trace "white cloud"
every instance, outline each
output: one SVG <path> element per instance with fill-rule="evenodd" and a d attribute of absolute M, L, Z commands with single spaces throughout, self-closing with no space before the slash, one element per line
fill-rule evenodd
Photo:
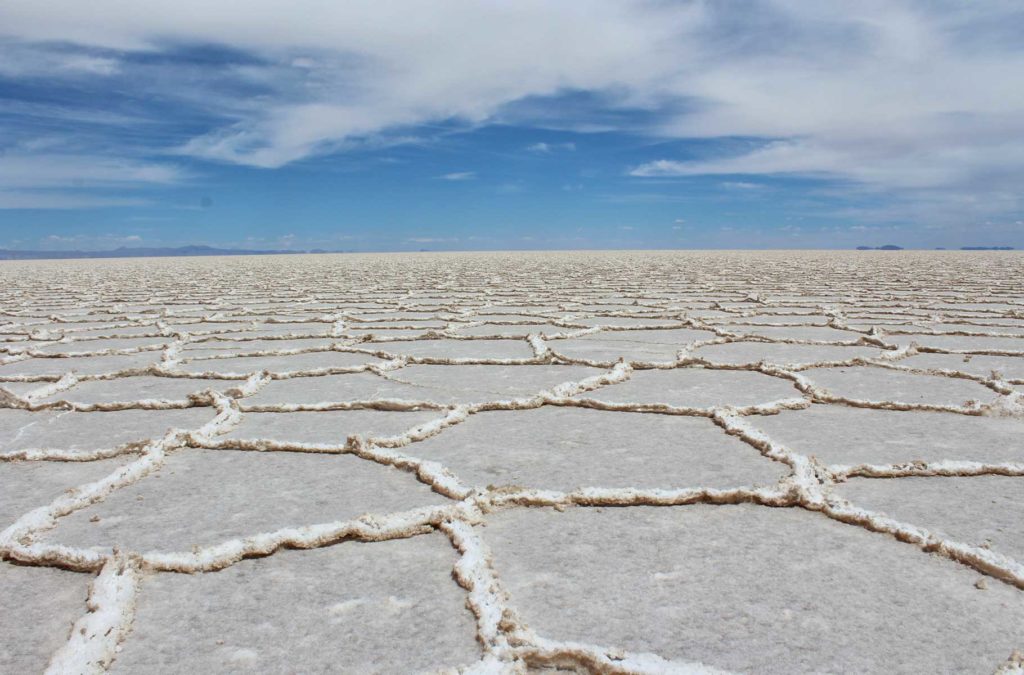
<path fill-rule="evenodd" d="M 102 57 L 75 54 L 69 56 L 61 63 L 56 66 L 60 69 L 68 71 L 75 71 L 103 76 L 112 75 L 118 72 L 120 64 L 117 59 Z"/>
<path fill-rule="evenodd" d="M 472 180 L 476 178 L 476 173 L 471 171 L 464 172 L 456 172 L 440 175 L 438 178 L 449 181 L 461 181 Z"/>
<path fill-rule="evenodd" d="M 112 57 L 62 49 L 48 49 L 44 46 L 9 44 L 0 43 L 4 53 L 4 58 L 0 60 L 0 75 L 17 78 L 26 77 L 69 78 L 95 76 L 109 76 L 118 73 L 121 65 L 119 60 Z"/>
<path fill-rule="evenodd" d="M 558 143 L 554 143 L 538 142 L 526 147 L 527 151 L 543 154 L 546 154 L 560 150 L 569 151 L 576 151 L 576 144 L 572 142 Z"/>
<path fill-rule="evenodd" d="M 174 45 L 197 44 L 224 46 L 256 56 L 261 63 L 225 72 L 272 89 L 257 101 L 244 93 L 235 101 L 218 100 L 234 121 L 187 141 L 181 150 L 199 157 L 272 168 L 361 139 L 411 125 L 448 120 L 477 125 L 495 117 L 505 105 L 532 96 L 547 96 L 570 90 L 601 90 L 611 87 L 646 89 L 657 77 L 669 75 L 673 67 L 660 51 L 704 13 L 698 5 L 669 7 L 654 3 L 597 0 L 593 3 L 552 3 L 530 0 L 505 5 L 448 0 L 435 3 L 401 2 L 387 6 L 357 3 L 296 2 L 286 9 L 272 0 L 254 0 L 242 11 L 203 0 L 152 1 L 142 13 L 130 0 L 114 0 L 89 10 L 73 0 L 55 0 L 44 5 L 9 3 L 0 4 L 0 20 L 4 33 L 23 41 L 72 43 L 95 49 L 160 51 Z"/>
<path fill-rule="evenodd" d="M 40 237 L 37 242 L 39 247 L 45 250 L 66 250 L 73 249 L 90 250 L 109 249 L 121 246 L 131 246 L 140 244 L 143 240 L 140 235 L 121 235 L 109 233 L 91 234 L 87 233 L 66 234 L 51 234 Z"/>
<path fill-rule="evenodd" d="M 149 204 L 148 199 L 127 195 L 124 192 L 144 187 L 176 185 L 187 178 L 186 172 L 174 165 L 115 157 L 47 153 L 49 145 L 41 144 L 39 154 L 30 154 L 31 147 L 24 147 L 12 154 L 0 154 L 0 209 L 71 209 L 139 206 Z"/>
<path fill-rule="evenodd" d="M 185 172 L 174 165 L 112 157 L 42 153 L 38 154 L 0 154 L 0 189 L 23 188 L 95 187 L 149 184 L 168 185 L 182 181 L 186 176 Z"/>
<path fill-rule="evenodd" d="M 252 0 L 244 9 L 203 0 L 154 1 L 141 13 L 133 0 L 109 0 L 98 6 L 73 0 L 0 4 L 0 24 L 9 38 L 49 53 L 46 69 L 95 76 L 116 74 L 123 66 L 111 53 L 201 44 L 226 47 L 253 56 L 252 63 L 225 65 L 223 79 L 261 88 L 260 96 L 228 87 L 192 100 L 225 122 L 182 143 L 179 151 L 202 158 L 271 168 L 314 155 L 403 135 L 404 128 L 440 122 L 477 125 L 499 120 L 516 103 L 520 114 L 552 125 L 592 130 L 627 128 L 673 138 L 763 138 L 726 155 L 688 159 L 667 155 L 633 168 L 635 177 L 714 175 L 817 175 L 915 199 L 940 195 L 975 195 L 974 206 L 961 200 L 959 213 L 972 213 L 992 200 L 1019 210 L 1024 173 L 1024 73 L 1024 13 L 1016 2 L 936 3 L 914 0 L 820 1 L 778 0 L 732 3 L 595 0 L 581 4 L 527 0 L 504 4 L 446 0 L 379 4 L 297 1 L 286 8 L 271 0 Z M 593 120 L 573 117 L 552 98 L 572 91 L 592 94 L 600 110 Z M 554 145 L 537 142 L 531 152 L 552 152 Z M 32 71 L 24 59 L 10 69 Z M 645 111 L 641 122 L 628 111 Z M 997 193 L 1018 195 L 1005 201 Z"/>
<path fill-rule="evenodd" d="M 406 242 L 411 243 L 451 243 L 460 241 L 457 237 L 410 237 L 405 239 Z"/>
<path fill-rule="evenodd" d="M 0 190 L 0 209 L 8 210 L 27 209 L 51 209 L 58 210 L 91 208 L 144 206 L 150 204 L 146 199 L 98 196 L 71 192 L 42 190 L 38 191 L 14 191 Z"/>
<path fill-rule="evenodd" d="M 916 151 L 909 154 L 896 147 L 879 143 L 872 147 L 866 143 L 832 140 L 790 140 L 774 141 L 745 154 L 717 159 L 689 161 L 658 160 L 640 165 L 629 172 L 632 176 L 651 177 L 746 174 L 751 175 L 799 175 L 844 177 L 872 186 L 907 188 L 930 188 L 962 185 L 993 163 L 1013 166 L 1013 157 L 1024 157 L 1024 141 L 1003 138 L 998 144 L 994 138 L 982 146 L 979 139 L 970 147 L 944 147 L 937 137 L 925 153 L 934 161 L 925 163 Z M 753 183 L 733 182 L 724 185 L 746 188 L 757 187 Z"/>

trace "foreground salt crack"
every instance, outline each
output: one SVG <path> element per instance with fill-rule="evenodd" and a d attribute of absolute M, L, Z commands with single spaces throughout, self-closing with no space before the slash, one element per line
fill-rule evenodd
<path fill-rule="evenodd" d="M 403 255 L 5 263 L 0 276 L 0 585 L 17 604 L 0 613 L 0 670 L 7 672 L 314 671 L 377 672 L 529 672 L 556 669 L 605 673 L 819 672 L 1010 672 L 1024 642 L 1024 462 L 1024 257 L 1016 254 L 610 253 Z"/>

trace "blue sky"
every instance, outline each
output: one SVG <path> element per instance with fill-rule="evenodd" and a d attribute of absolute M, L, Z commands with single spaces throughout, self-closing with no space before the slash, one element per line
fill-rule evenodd
<path fill-rule="evenodd" d="M 0 248 L 89 249 L 198 243 L 230 247 L 350 250 L 601 248 L 834 248 L 893 243 L 911 247 L 1024 244 L 1024 7 L 1016 2 L 665 2 L 595 1 L 291 3 L 109 0 L 94 3 L 10 1 L 0 5 Z"/>

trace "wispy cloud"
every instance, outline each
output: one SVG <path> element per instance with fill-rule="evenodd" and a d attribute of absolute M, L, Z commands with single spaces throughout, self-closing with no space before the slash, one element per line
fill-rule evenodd
<path fill-rule="evenodd" d="M 119 197 L 113 196 L 100 196 L 70 192 L 56 191 L 14 191 L 0 190 L 0 209 L 9 210 L 44 210 L 49 209 L 60 210 L 102 208 L 113 207 L 136 207 L 150 204 L 149 200 L 142 198 Z"/>
<path fill-rule="evenodd" d="M 73 249 L 90 250 L 107 249 L 122 246 L 138 246 L 144 242 L 143 237 L 134 234 L 126 235 L 110 233 L 104 233 L 94 234 L 90 233 L 58 234 L 53 233 L 39 237 L 35 242 L 35 246 L 44 250 L 66 250 Z M 31 244 L 31 242 L 20 242 L 24 244 Z"/>
<path fill-rule="evenodd" d="M 47 154 L 48 146 L 42 145 L 43 152 L 28 154 L 29 148 L 23 148 L 14 154 L 0 154 L 0 209 L 72 209 L 139 206 L 149 203 L 147 198 L 133 194 L 138 188 L 171 186 L 186 180 L 188 173 L 174 165 L 123 158 L 91 155 Z"/>
<path fill-rule="evenodd" d="M 82 50 L 108 54 L 160 53 L 186 45 L 215 45 L 251 56 L 249 64 L 228 63 L 221 73 L 210 73 L 222 86 L 213 89 L 207 108 L 224 115 L 222 123 L 183 142 L 180 150 L 202 158 L 273 168 L 312 155 L 343 149 L 348 143 L 418 125 L 452 120 L 470 126 L 492 121 L 508 104 L 533 96 L 547 96 L 563 90 L 591 91 L 622 85 L 630 88 L 671 71 L 662 49 L 698 20 L 703 11 L 697 6 L 668 7 L 655 3 L 626 4 L 605 0 L 584 5 L 527 2 L 504 6 L 443 0 L 429 5 L 405 1 L 398 13 L 360 4 L 299 2 L 283 18 L 280 6 L 261 2 L 248 5 L 245 12 L 229 13 L 200 0 L 160 1 L 148 4 L 145 13 L 109 7 L 87 11 L 72 0 L 55 0 L 44 5 L 0 5 L 0 22 L 6 35 L 30 45 L 76 44 Z M 173 77 L 166 94 L 176 96 Z"/>
<path fill-rule="evenodd" d="M 4 58 L 0 60 L 0 76 L 15 78 L 29 78 L 42 77 L 59 79 L 93 76 L 105 77 L 118 73 L 120 69 L 120 60 L 110 55 L 97 53 L 93 50 L 74 49 L 62 44 L 50 45 L 19 44 L 18 42 L 0 41 L 0 47 L 4 52 Z"/>
<path fill-rule="evenodd" d="M 526 147 L 526 151 L 543 154 L 547 154 L 558 151 L 576 151 L 576 144 L 572 142 L 557 143 L 537 142 Z"/>
<path fill-rule="evenodd" d="M 630 167 L 631 177 L 731 176 L 723 186 L 745 190 L 755 176 L 799 176 L 848 183 L 851 190 L 866 190 L 929 204 L 958 194 L 957 218 L 975 215 L 995 202 L 1020 213 L 1024 166 L 1024 15 L 1018 3 L 1003 1 L 951 4 L 901 0 L 864 2 L 773 0 L 731 3 L 595 0 L 585 3 L 553 3 L 531 0 L 517 3 L 403 2 L 390 12 L 366 3 L 294 2 L 285 17 L 279 4 L 259 1 L 233 13 L 205 0 L 157 0 L 140 13 L 121 2 L 97 6 L 72 0 L 0 4 L 5 56 L 0 73 L 9 78 L 73 77 L 102 99 L 102 82 L 126 77 L 123 87 L 178 106 L 162 123 L 185 110 L 193 122 L 160 138 L 164 149 L 206 160 L 274 169 L 309 157 L 407 141 L 425 124 L 474 128 L 514 117 L 518 125 L 584 131 L 626 131 L 671 139 L 713 139 L 724 144 L 701 155 L 664 153 Z M 536 155 L 571 150 L 571 144 L 538 142 L 524 147 Z M 189 46 L 208 45 L 220 56 L 187 59 Z M 161 77 L 140 76 L 142 64 L 161 60 Z M 160 183 L 160 165 L 145 182 Z"/>
<path fill-rule="evenodd" d="M 464 172 L 456 172 L 444 174 L 437 178 L 448 181 L 464 181 L 476 179 L 477 173 L 470 171 Z"/>
<path fill-rule="evenodd" d="M 156 162 L 148 162 L 124 158 L 87 155 L 47 154 L 46 153 L 0 155 L 0 187 L 7 189 L 16 188 L 49 188 L 70 187 L 79 188 L 92 187 L 142 185 L 168 185 L 180 182 L 185 179 L 187 173 L 175 165 Z"/>
<path fill-rule="evenodd" d="M 459 241 L 459 238 L 455 237 L 427 237 L 409 237 L 405 239 L 405 242 L 418 244 L 435 243 L 454 243 Z"/>

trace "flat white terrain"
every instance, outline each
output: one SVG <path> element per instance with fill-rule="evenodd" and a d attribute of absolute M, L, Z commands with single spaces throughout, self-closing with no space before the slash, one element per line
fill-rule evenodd
<path fill-rule="evenodd" d="M 1024 660 L 1024 255 L 1012 252 L 620 252 L 584 253 L 337 255 L 0 263 L 0 672 L 510 673 L 567 671 L 601 673 L 1022 673 Z"/>

